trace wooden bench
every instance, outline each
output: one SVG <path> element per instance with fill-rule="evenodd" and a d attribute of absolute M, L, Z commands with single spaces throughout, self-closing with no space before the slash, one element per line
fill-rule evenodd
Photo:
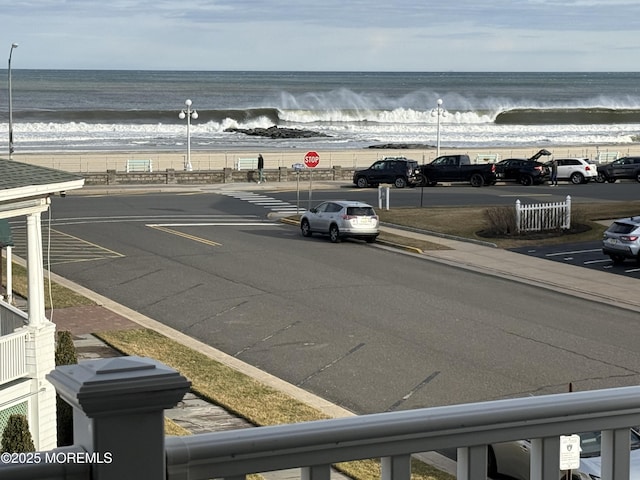
<path fill-rule="evenodd" d="M 609 163 L 615 160 L 619 157 L 619 152 L 599 152 L 594 160 L 598 163 Z"/>
<path fill-rule="evenodd" d="M 236 163 L 236 169 L 239 170 L 253 170 L 257 169 L 258 162 L 258 158 L 238 158 L 237 162 Z"/>
<path fill-rule="evenodd" d="M 499 161 L 500 155 L 498 154 L 477 154 L 475 158 L 475 163 L 495 163 Z"/>
<path fill-rule="evenodd" d="M 131 159 L 127 160 L 126 167 L 126 173 L 133 172 L 152 172 L 153 170 L 152 164 L 152 160 L 148 159 Z"/>

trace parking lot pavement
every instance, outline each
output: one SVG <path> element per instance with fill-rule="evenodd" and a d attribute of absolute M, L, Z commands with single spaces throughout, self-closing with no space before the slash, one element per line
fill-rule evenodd
<path fill-rule="evenodd" d="M 640 279 L 640 264 L 629 259 L 620 265 L 614 265 L 610 258 L 602 252 L 601 242 L 583 242 L 577 243 L 538 247 L 523 247 L 512 249 L 510 251 L 526 255 L 585 268 L 633 278 Z"/>

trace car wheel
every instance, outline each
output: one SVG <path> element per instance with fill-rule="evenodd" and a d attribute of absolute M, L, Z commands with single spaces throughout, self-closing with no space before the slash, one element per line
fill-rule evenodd
<path fill-rule="evenodd" d="M 403 177 L 398 177 L 395 179 L 394 186 L 397 188 L 405 188 L 407 184 L 407 180 Z"/>
<path fill-rule="evenodd" d="M 524 175 L 520 177 L 520 183 L 524 186 L 531 186 L 533 183 L 533 179 L 531 175 Z"/>
<path fill-rule="evenodd" d="M 637 182 L 640 182 L 640 171 L 636 173 L 636 178 Z"/>
<path fill-rule="evenodd" d="M 419 180 L 419 185 L 424 187 L 425 186 L 435 186 L 437 182 L 434 182 L 430 181 L 430 179 L 424 175 L 420 175 Z"/>
<path fill-rule="evenodd" d="M 575 172 L 571 174 L 570 179 L 571 183 L 576 185 L 584 183 L 584 177 L 581 173 L 577 172 Z"/>
<path fill-rule="evenodd" d="M 373 237 L 366 237 L 365 239 L 366 243 L 374 243 L 376 240 L 376 236 L 371 236 Z"/>
<path fill-rule="evenodd" d="M 312 232 L 308 220 L 304 219 L 301 223 L 301 232 L 304 237 L 310 237 L 312 236 Z"/>
<path fill-rule="evenodd" d="M 368 186 L 368 182 L 366 178 L 361 176 L 357 178 L 356 184 L 358 188 L 365 188 Z"/>
<path fill-rule="evenodd" d="M 607 182 L 610 183 L 616 183 L 617 179 L 613 178 L 614 177 L 609 177 L 608 179 L 607 177 Z"/>
<path fill-rule="evenodd" d="M 481 174 L 476 173 L 471 176 L 470 180 L 470 184 L 474 187 L 482 187 L 484 184 L 484 179 Z"/>
<path fill-rule="evenodd" d="M 625 257 L 621 255 L 612 254 L 611 253 L 610 258 L 615 265 L 619 265 L 623 263 L 624 263 Z"/>
<path fill-rule="evenodd" d="M 432 187 L 437 185 L 437 181 L 434 181 L 428 178 L 429 177 L 424 177 L 424 181 L 426 186 Z"/>
<path fill-rule="evenodd" d="M 338 226 L 334 224 L 333 223 L 330 227 L 329 232 L 329 237 L 331 242 L 334 243 L 339 243 L 341 240 L 341 238 Z"/>
<path fill-rule="evenodd" d="M 601 173 L 598 173 L 595 179 L 596 182 L 599 183 L 604 183 L 606 180 L 605 176 Z"/>

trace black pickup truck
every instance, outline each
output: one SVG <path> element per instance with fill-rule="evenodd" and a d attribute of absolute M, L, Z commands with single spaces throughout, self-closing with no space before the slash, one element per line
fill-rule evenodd
<path fill-rule="evenodd" d="M 496 183 L 495 164 L 472 164 L 468 155 L 445 155 L 437 158 L 428 164 L 421 165 L 418 169 L 418 185 L 425 186 L 433 186 L 440 182 L 468 182 L 475 187 L 480 187 L 484 185 L 492 185 Z"/>

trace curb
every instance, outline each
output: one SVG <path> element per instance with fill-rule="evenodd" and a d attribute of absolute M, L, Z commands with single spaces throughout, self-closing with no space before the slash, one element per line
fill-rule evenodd
<path fill-rule="evenodd" d="M 386 246 L 407 251 L 413 253 L 419 254 L 423 254 L 424 252 L 422 249 L 397 243 L 382 239 L 378 237 L 374 243 L 377 244 Z M 279 219 L 280 222 L 290 225 L 297 226 L 299 225 L 299 222 L 286 217 L 284 217 Z"/>

